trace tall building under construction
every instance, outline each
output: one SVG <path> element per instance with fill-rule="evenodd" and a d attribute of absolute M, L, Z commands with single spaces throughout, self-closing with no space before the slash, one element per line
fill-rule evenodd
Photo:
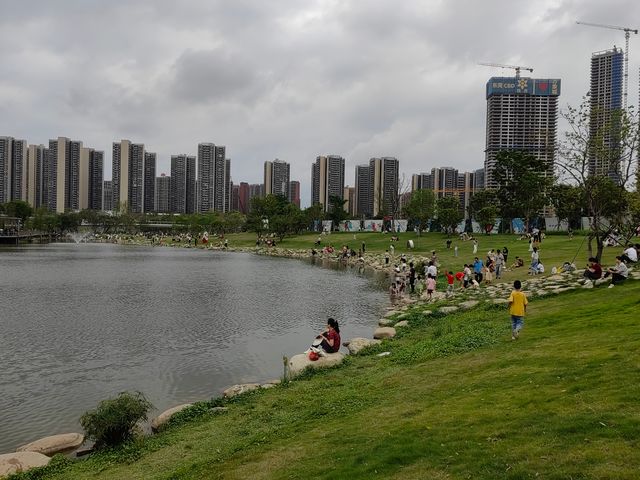
<path fill-rule="evenodd" d="M 558 101 L 561 83 L 560 79 L 539 79 L 524 77 L 491 77 L 486 85 L 487 112 L 486 123 L 485 176 L 485 188 L 494 188 L 498 186 L 494 176 L 497 154 L 501 151 L 523 151 L 534 157 L 542 160 L 546 166 L 545 173 L 553 176 L 557 125 Z"/>

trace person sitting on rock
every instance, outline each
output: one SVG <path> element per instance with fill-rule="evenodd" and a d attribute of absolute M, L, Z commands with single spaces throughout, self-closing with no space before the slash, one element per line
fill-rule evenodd
<path fill-rule="evenodd" d="M 598 263 L 596 258 L 590 257 L 588 260 L 589 263 L 586 268 L 583 275 L 587 280 L 599 280 L 602 276 L 602 266 Z"/>
<path fill-rule="evenodd" d="M 628 269 L 626 265 L 623 261 L 621 256 L 616 256 L 616 265 L 608 269 L 604 276 L 606 278 L 612 275 L 612 284 L 608 287 L 610 288 L 617 284 L 624 282 L 628 276 Z"/>
<path fill-rule="evenodd" d="M 321 349 L 326 353 L 335 353 L 339 351 L 341 344 L 339 324 L 334 318 L 328 318 L 327 325 L 327 330 L 326 330 L 318 335 L 312 345 L 312 348 Z"/>

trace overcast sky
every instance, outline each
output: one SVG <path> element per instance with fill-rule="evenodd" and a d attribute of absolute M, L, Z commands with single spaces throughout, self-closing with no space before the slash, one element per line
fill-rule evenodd
<path fill-rule="evenodd" d="M 4 1 L 0 21 L 0 133 L 46 144 L 51 137 L 66 136 L 105 152 L 106 180 L 111 177 L 111 143 L 125 137 L 158 154 L 158 174 L 170 171 L 170 154 L 196 153 L 199 141 L 226 145 L 234 182 L 262 182 L 262 162 L 279 158 L 291 163 L 291 180 L 301 180 L 303 205 L 309 204 L 311 164 L 319 154 L 339 154 L 346 158 L 346 182 L 353 185 L 354 167 L 376 156 L 396 156 L 406 176 L 446 165 L 469 171 L 483 166 L 485 137 L 485 84 L 490 76 L 512 76 L 512 71 L 476 65 L 481 61 L 532 66 L 536 77 L 562 79 L 561 105 L 576 104 L 588 89 L 590 53 L 624 44 L 624 32 L 575 25 L 576 20 L 640 28 L 640 3 L 636 0 L 544 0 L 532 1 L 456 0 L 304 0 L 39 0 Z M 640 36 L 632 35 L 629 103 L 638 104 Z"/>

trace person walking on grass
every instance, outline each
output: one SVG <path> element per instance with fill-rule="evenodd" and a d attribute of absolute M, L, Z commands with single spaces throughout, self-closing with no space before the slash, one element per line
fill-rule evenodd
<path fill-rule="evenodd" d="M 511 316 L 512 330 L 512 340 L 517 340 L 524 323 L 524 318 L 528 302 L 526 295 L 521 291 L 522 285 L 520 280 L 516 280 L 514 283 L 514 288 L 508 300 L 509 312 Z"/>

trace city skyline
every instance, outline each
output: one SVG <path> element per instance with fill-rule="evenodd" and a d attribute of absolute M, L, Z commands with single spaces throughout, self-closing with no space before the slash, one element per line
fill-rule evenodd
<path fill-rule="evenodd" d="M 234 182 L 259 183 L 264 162 L 278 157 L 291 164 L 291 178 L 306 179 L 309 163 L 319 154 L 335 154 L 346 158 L 346 184 L 352 185 L 355 166 L 379 156 L 396 156 L 406 177 L 445 164 L 470 172 L 482 164 L 484 153 L 485 82 L 492 76 L 510 76 L 511 72 L 476 65 L 485 61 L 532 66 L 536 78 L 560 78 L 564 84 L 560 107 L 577 104 L 589 88 L 590 53 L 624 45 L 623 32 L 574 25 L 577 19 L 618 25 L 640 16 L 640 5 L 630 1 L 596 2 L 552 1 L 514 5 L 489 1 L 478 5 L 460 2 L 377 2 L 336 4 L 322 1 L 304 4 L 283 1 L 274 6 L 250 0 L 239 5 L 196 1 L 180 5 L 162 1 L 114 2 L 80 9 L 72 2 L 15 4 L 3 12 L 0 57 L 3 61 L 0 125 L 1 134 L 39 144 L 62 135 L 78 139 L 104 153 L 105 179 L 111 178 L 111 141 L 120 138 L 136 138 L 157 154 L 157 172 L 169 173 L 170 156 L 182 151 L 195 156 L 194 146 L 203 139 L 214 138 L 226 145 L 237 170 L 250 173 L 244 178 L 235 175 Z M 631 36 L 629 104 L 637 104 L 640 39 Z M 303 180 L 301 196 L 304 206 L 310 199 L 310 186 Z M 254 33 L 270 26 L 276 34 L 268 38 Z M 46 77 L 34 73 L 46 69 Z"/>

